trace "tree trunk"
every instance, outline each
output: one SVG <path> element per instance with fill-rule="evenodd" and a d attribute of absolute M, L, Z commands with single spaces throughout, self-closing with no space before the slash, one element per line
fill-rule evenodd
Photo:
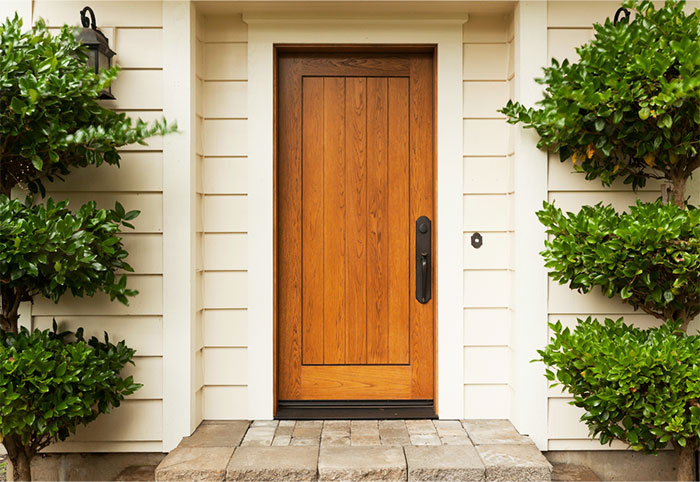
<path fill-rule="evenodd" d="M 15 482 L 29 482 L 32 480 L 31 475 L 31 460 L 34 454 L 32 453 L 18 442 L 17 438 L 13 436 L 8 436 L 3 440 L 9 458 L 12 464 L 13 472 L 13 478 Z"/>
<path fill-rule="evenodd" d="M 20 452 L 16 458 L 10 457 L 12 463 L 13 469 L 13 477 L 15 482 L 32 482 L 30 465 L 31 461 L 23 452 Z"/>
<path fill-rule="evenodd" d="M 21 301 L 21 295 L 13 288 L 6 286 L 2 286 L 0 289 L 0 301 L 2 308 L 0 312 L 0 329 L 14 333 L 18 333 L 19 306 Z"/>
<path fill-rule="evenodd" d="M 687 179 L 685 177 L 673 178 L 670 191 L 672 199 L 668 200 L 677 206 L 681 208 L 685 209 L 685 199 L 686 183 Z"/>
<path fill-rule="evenodd" d="M 695 455 L 696 447 L 676 447 L 677 457 L 677 481 L 697 481 L 695 466 Z"/>

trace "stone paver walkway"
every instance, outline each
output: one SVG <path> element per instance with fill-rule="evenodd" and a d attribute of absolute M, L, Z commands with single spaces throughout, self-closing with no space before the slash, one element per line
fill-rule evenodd
<path fill-rule="evenodd" d="M 527 436 L 520 435 L 508 421 L 502 420 L 354 420 L 350 421 L 254 421 L 204 422 L 191 437 L 185 438 L 176 449 L 167 456 L 156 470 L 156 481 L 257 481 L 274 480 L 297 481 L 404 481 L 452 480 L 482 482 L 493 481 L 551 481 L 551 466 Z"/>
<path fill-rule="evenodd" d="M 253 421 L 240 445 L 245 446 L 318 446 L 324 447 L 363 446 L 408 446 L 473 445 L 463 425 L 457 420 L 355 420 L 345 421 Z"/>

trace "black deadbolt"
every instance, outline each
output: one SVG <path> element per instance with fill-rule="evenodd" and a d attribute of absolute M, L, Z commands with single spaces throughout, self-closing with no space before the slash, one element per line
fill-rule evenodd
<path fill-rule="evenodd" d="M 471 236 L 471 244 L 474 248 L 478 249 L 479 248 L 483 245 L 483 239 L 481 234 L 477 232 Z"/>

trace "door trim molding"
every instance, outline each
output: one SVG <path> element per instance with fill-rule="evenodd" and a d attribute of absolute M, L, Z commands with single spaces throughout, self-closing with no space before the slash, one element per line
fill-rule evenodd
<path fill-rule="evenodd" d="M 463 290 L 462 255 L 463 249 L 462 72 L 462 25 L 465 19 L 427 20 L 381 20 L 373 21 L 352 19 L 339 23 L 316 19 L 307 20 L 244 16 L 243 20 L 248 24 L 248 159 L 249 165 L 248 226 L 248 288 L 250 293 L 248 307 L 248 417 L 252 419 L 272 419 L 275 407 L 275 301 L 274 243 L 275 209 L 274 120 L 275 44 L 322 44 L 345 45 L 367 44 L 432 45 L 436 46 L 436 181 L 435 195 L 437 226 L 436 240 L 437 252 L 446 254 L 436 259 L 436 276 L 439 293 L 436 299 L 437 353 L 436 393 L 441 418 L 462 418 L 464 410 L 463 343 Z"/>

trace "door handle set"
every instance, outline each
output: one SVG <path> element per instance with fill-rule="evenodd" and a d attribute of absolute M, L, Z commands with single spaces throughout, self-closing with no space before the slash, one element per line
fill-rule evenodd
<path fill-rule="evenodd" d="M 427 216 L 422 216 L 417 219 L 416 224 L 415 249 L 416 253 L 416 299 L 423 304 L 427 303 L 431 298 L 431 222 Z"/>

